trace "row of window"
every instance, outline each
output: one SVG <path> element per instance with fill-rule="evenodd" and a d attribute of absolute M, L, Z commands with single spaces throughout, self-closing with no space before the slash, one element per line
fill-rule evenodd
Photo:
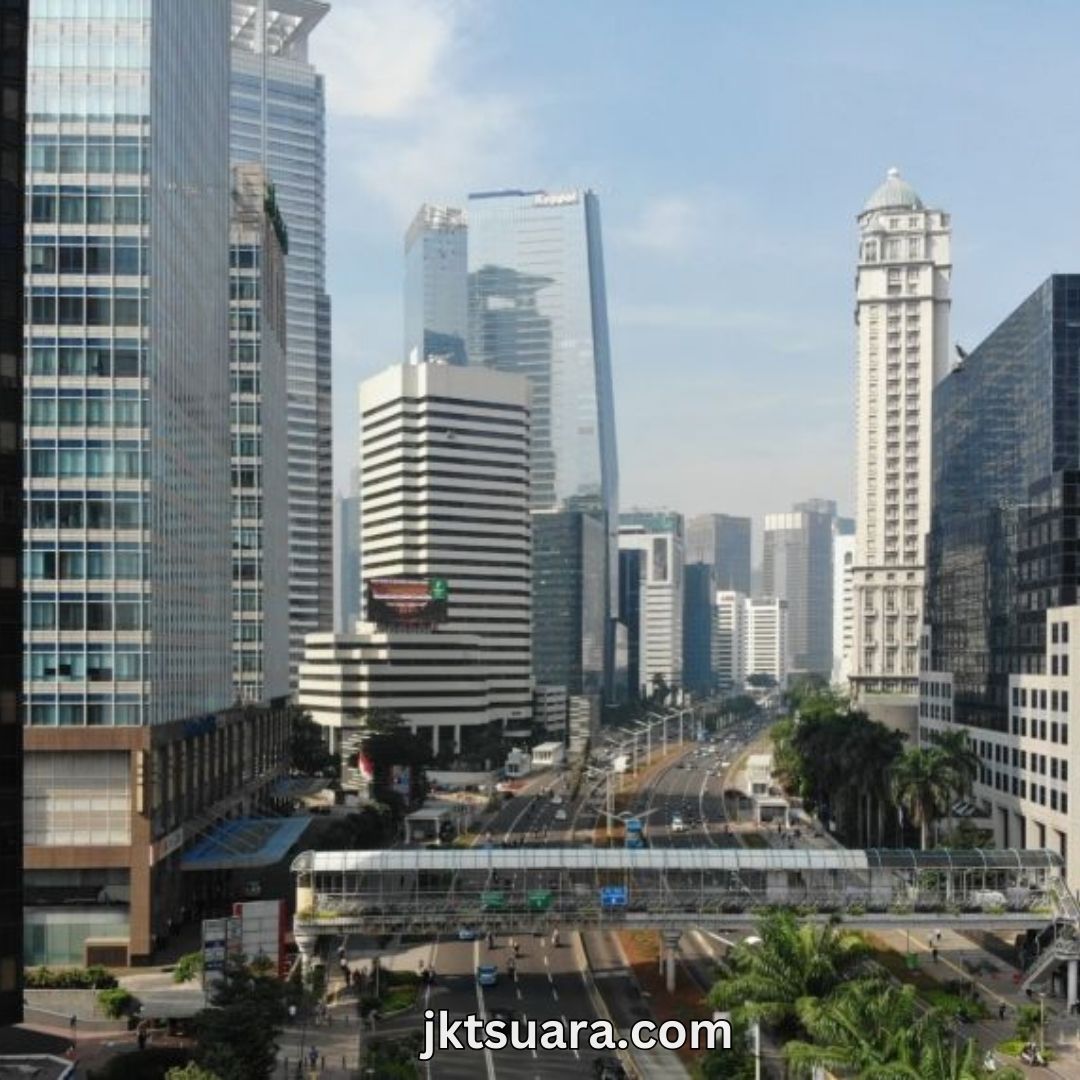
<path fill-rule="evenodd" d="M 24 552 L 24 572 L 28 580 L 83 580 L 144 579 L 147 560 L 141 545 L 119 543 L 112 549 L 88 544 L 86 549 L 64 550 L 38 550 L 34 548 Z"/>
<path fill-rule="evenodd" d="M 46 648 L 40 649 L 36 646 L 25 656 L 25 676 L 32 681 L 87 681 L 91 682 L 136 681 L 143 679 L 144 654 L 141 650 L 115 651 L 108 645 L 86 650 L 78 645 L 72 647 Z"/>
<path fill-rule="evenodd" d="M 1030 692 L 1030 707 L 1048 710 L 1048 701 L 1050 711 L 1057 711 L 1068 712 L 1069 691 L 1048 691 L 1033 688 Z M 1012 691 L 1012 703 L 1014 707 L 1026 707 L 1029 703 L 1029 693 L 1027 688 L 1013 686 Z"/>
<path fill-rule="evenodd" d="M 35 236 L 26 248 L 26 268 L 30 273 L 49 274 L 110 275 L 137 275 L 148 272 L 148 254 L 146 244 L 133 237 L 88 236 L 56 237 Z"/>
<path fill-rule="evenodd" d="M 31 726 L 138 726 L 141 722 L 141 709 L 138 699 L 133 695 L 117 695 L 116 700 L 80 700 L 66 701 L 61 697 L 60 701 L 41 702 L 31 698 L 28 709 Z"/>
<path fill-rule="evenodd" d="M 62 288 L 56 289 L 34 286 L 26 300 L 27 320 L 35 325 L 136 327 L 142 325 L 141 308 L 146 299 L 135 289 L 100 289 Z"/>
<path fill-rule="evenodd" d="M 1015 797 L 1032 801 L 1042 806 L 1049 804 L 1051 810 L 1068 813 L 1068 794 L 1053 788 L 1049 789 L 1044 785 L 1033 783 L 1029 785 L 1026 779 L 1015 776 L 1009 777 L 1006 773 L 982 769 L 980 773 L 980 782 L 989 786 L 1003 793 L 1010 793 Z"/>
<path fill-rule="evenodd" d="M 40 376 L 138 377 L 146 372 L 146 353 L 137 340 L 120 338 L 114 341 L 90 339 L 84 342 L 61 344 L 39 338 L 32 342 L 30 349 L 30 374 Z"/>
<path fill-rule="evenodd" d="M 29 200 L 29 219 L 32 224 L 97 225 L 137 225 L 149 223 L 149 200 L 142 198 L 142 190 L 134 187 L 109 189 L 105 188 L 43 189 L 35 186 Z"/>
<path fill-rule="evenodd" d="M 61 396 L 44 396 L 50 392 L 35 390 L 29 403 L 28 418 L 30 424 L 52 427 L 112 427 L 138 427 L 142 425 L 147 402 L 135 391 L 117 391 L 114 399 L 101 392 L 90 391 L 86 396 L 68 396 L 68 392 L 61 390 Z"/>
<path fill-rule="evenodd" d="M 87 593 L 85 597 L 78 594 L 60 594 L 61 598 L 56 600 L 32 595 L 30 603 L 30 630 L 93 631 L 136 631 L 143 628 L 143 601 L 139 594 L 116 593 L 110 594 Z"/>
<path fill-rule="evenodd" d="M 27 152 L 27 163 L 34 173 L 63 173 L 140 174 L 148 171 L 148 141 L 134 136 L 90 136 L 84 137 L 61 136 L 54 140 L 36 133 Z"/>
<path fill-rule="evenodd" d="M 54 492 L 33 492 L 26 504 L 26 520 L 30 527 L 40 529 L 134 529 L 140 527 L 142 519 L 142 498 L 138 492 L 121 492 L 115 493 L 78 491 L 74 492 Z"/>
<path fill-rule="evenodd" d="M 1045 719 L 1040 719 L 1032 717 L 1030 721 L 1030 737 L 1047 741 L 1049 732 L 1049 742 L 1054 743 L 1068 744 L 1068 724 L 1064 722 L 1052 721 L 1048 723 Z M 1029 718 L 1025 716 L 1014 716 L 1012 718 L 1012 731 L 1013 735 L 1028 736 L 1029 732 Z"/>
<path fill-rule="evenodd" d="M 138 444 L 125 445 L 118 442 L 113 446 L 44 448 L 32 446 L 29 453 L 28 473 L 31 478 L 98 478 L 139 479 L 143 474 L 143 454 Z"/>

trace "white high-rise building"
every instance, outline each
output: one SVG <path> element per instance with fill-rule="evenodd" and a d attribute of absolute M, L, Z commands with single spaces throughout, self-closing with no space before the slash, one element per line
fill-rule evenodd
<path fill-rule="evenodd" d="M 636 630 L 639 646 L 639 681 L 648 694 L 652 690 L 654 677 L 660 676 L 670 687 L 682 687 L 684 534 L 682 515 L 668 512 L 632 512 L 620 515 L 618 537 L 619 551 L 642 551 L 639 625 Z"/>
<path fill-rule="evenodd" d="M 855 698 L 864 704 L 873 695 L 915 695 L 918 683 L 918 662 L 924 576 L 924 538 L 930 522 L 932 391 L 948 369 L 951 258 L 949 214 L 926 208 L 914 189 L 891 168 L 885 181 L 873 192 L 858 217 L 860 240 L 856 285 L 856 318 L 858 346 L 857 520 L 853 578 L 855 621 L 851 679 Z"/>
<path fill-rule="evenodd" d="M 835 685 L 846 686 L 851 675 L 851 659 L 854 642 L 854 615 L 853 570 L 856 544 L 854 534 L 835 533 L 833 539 L 833 665 L 831 681 Z"/>
<path fill-rule="evenodd" d="M 448 620 L 428 630 L 375 626 L 366 607 L 354 633 L 310 635 L 300 675 L 300 702 L 320 724 L 335 729 L 359 726 L 364 712 L 378 707 L 400 712 L 414 730 L 430 736 L 437 751 L 468 751 L 469 728 L 527 720 L 532 716 L 531 633 L 531 551 L 529 501 L 529 385 L 526 378 L 478 367 L 432 363 L 392 367 L 361 384 L 361 580 L 409 577 L 445 581 L 448 588 Z"/>
<path fill-rule="evenodd" d="M 789 670 L 789 642 L 787 606 L 784 600 L 773 598 L 754 598 L 746 601 L 746 676 L 769 675 L 781 686 L 785 684 Z"/>
<path fill-rule="evenodd" d="M 712 658 L 715 681 L 720 690 L 738 690 L 743 686 L 747 673 L 747 635 L 748 599 L 743 593 L 732 590 L 718 590 L 715 595 L 714 630 L 712 645 Z"/>

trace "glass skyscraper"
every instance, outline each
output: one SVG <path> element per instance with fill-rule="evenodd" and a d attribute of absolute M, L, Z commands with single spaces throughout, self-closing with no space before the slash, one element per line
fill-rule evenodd
<path fill-rule="evenodd" d="M 405 326 L 405 359 L 409 362 L 424 362 L 435 359 L 454 364 L 465 364 L 467 359 L 466 345 L 468 330 L 467 276 L 467 228 L 463 210 L 426 204 L 421 207 L 406 233 L 404 310 Z"/>
<path fill-rule="evenodd" d="M 232 72 L 231 151 L 233 162 L 252 161 L 264 164 L 289 231 L 289 252 L 286 262 L 288 409 L 290 664 L 293 679 L 302 656 L 305 634 L 333 628 L 333 499 L 331 425 L 331 348 L 330 301 L 325 288 L 325 111 L 323 79 L 308 60 L 308 38 L 329 10 L 329 4 L 313 0 L 232 0 Z"/>
<path fill-rule="evenodd" d="M 996 731 L 1007 731 L 1009 675 L 1040 674 L 1045 650 L 1045 610 L 1077 602 L 1076 522 L 1079 502 L 1076 475 L 1080 460 L 1080 275 L 1055 275 L 1047 279 L 934 390 L 933 505 L 929 538 L 925 622 L 929 632 L 928 671 L 951 676 L 951 721 Z M 941 706 L 924 700 L 922 712 Z"/>
<path fill-rule="evenodd" d="M 231 702 L 228 580 L 230 531 L 228 393 L 228 14 L 216 0 L 107 0 L 38 0 L 32 5 L 27 146 L 27 376 L 25 380 L 27 521 L 24 549 L 26 578 L 26 692 L 30 726 L 95 727 L 157 724 L 221 707 Z"/>
<path fill-rule="evenodd" d="M 617 613 L 617 564 L 618 484 L 611 364 L 598 197 L 591 191 L 543 192 L 511 190 L 470 195 L 468 204 L 469 362 L 529 376 L 532 386 L 532 505 L 535 510 L 568 509 L 599 514 L 608 538 L 604 570 L 607 620 L 604 651 L 605 689 L 610 697 L 614 663 L 614 620 Z M 538 593 L 536 606 L 545 604 Z"/>
<path fill-rule="evenodd" d="M 22 1021 L 23 796 L 22 695 L 22 593 L 19 566 L 21 559 L 23 493 L 22 444 L 22 401 L 23 193 L 24 120 L 28 0 L 0 0 L 0 96 L 5 104 L 0 119 L 0 1028 Z"/>

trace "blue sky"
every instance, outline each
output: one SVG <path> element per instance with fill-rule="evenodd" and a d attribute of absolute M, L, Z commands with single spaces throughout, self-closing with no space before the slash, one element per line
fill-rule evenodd
<path fill-rule="evenodd" d="M 402 235 L 421 201 L 460 203 L 468 191 L 504 187 L 593 187 L 602 203 L 623 506 L 665 506 L 691 513 L 712 510 L 760 516 L 808 496 L 833 497 L 848 511 L 853 503 L 854 400 L 853 281 L 856 212 L 890 165 L 898 165 L 928 204 L 954 214 L 953 338 L 970 349 L 1051 271 L 1080 271 L 1080 79 L 1076 78 L 1080 4 L 1065 2 L 725 2 L 612 0 L 332 0 L 334 9 L 316 33 L 312 56 L 328 75 L 329 285 L 334 307 L 335 480 L 342 490 L 355 455 L 357 380 L 401 359 Z"/>

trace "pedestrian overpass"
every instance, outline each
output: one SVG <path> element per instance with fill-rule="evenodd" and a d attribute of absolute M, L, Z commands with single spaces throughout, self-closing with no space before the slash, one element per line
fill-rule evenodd
<path fill-rule="evenodd" d="M 295 938 L 302 953 L 310 959 L 321 937 L 348 933 L 433 935 L 456 933 L 459 929 L 524 934 L 560 929 L 657 929 L 677 937 L 681 929 L 749 927 L 766 908 L 791 908 L 804 917 L 823 920 L 837 917 L 857 928 L 973 926 L 1021 931 L 1063 922 L 1078 926 L 1076 903 L 1066 887 L 1061 855 L 1047 850 L 853 850 L 674 848 L 449 848 L 300 853 L 291 866 L 296 878 Z"/>

